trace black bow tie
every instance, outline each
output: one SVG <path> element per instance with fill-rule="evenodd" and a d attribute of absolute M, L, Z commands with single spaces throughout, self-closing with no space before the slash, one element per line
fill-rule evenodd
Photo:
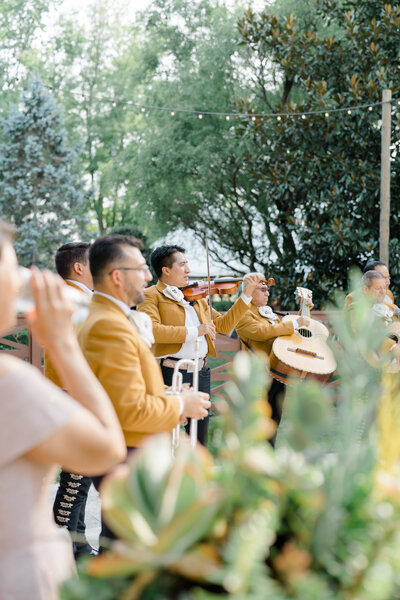
<path fill-rule="evenodd" d="M 194 306 L 196 302 L 196 300 L 191 301 L 189 302 L 190 306 Z"/>

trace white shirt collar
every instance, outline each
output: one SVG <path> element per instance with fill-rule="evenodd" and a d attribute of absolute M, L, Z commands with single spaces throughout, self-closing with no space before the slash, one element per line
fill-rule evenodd
<path fill-rule="evenodd" d="M 99 295 L 103 297 L 107 298 L 112 301 L 118 306 L 119 306 L 126 316 L 129 318 L 131 311 L 130 307 L 127 304 L 120 300 L 106 293 L 101 292 L 97 290 L 94 290 L 93 294 L 95 295 Z"/>
<path fill-rule="evenodd" d="M 88 288 L 84 283 L 75 280 L 69 279 L 64 280 L 70 283 L 71 283 L 79 288 L 92 298 L 93 292 L 93 291 Z"/>

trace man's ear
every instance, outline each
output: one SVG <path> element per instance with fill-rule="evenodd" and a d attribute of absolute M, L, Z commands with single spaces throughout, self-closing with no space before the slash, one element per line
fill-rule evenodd
<path fill-rule="evenodd" d="M 120 287 L 122 283 L 122 271 L 118 270 L 120 269 L 116 269 L 111 272 L 110 277 L 112 282 L 116 287 Z"/>
<path fill-rule="evenodd" d="M 169 267 L 165 266 L 163 266 L 162 269 L 161 276 L 166 275 L 168 276 L 170 274 L 170 270 Z"/>
<path fill-rule="evenodd" d="M 82 265 L 80 262 L 75 262 L 73 265 L 73 270 L 77 275 L 81 275 L 83 274 L 83 270 Z"/>

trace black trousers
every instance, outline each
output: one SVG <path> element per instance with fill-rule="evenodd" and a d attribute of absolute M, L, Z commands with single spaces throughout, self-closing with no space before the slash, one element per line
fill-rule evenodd
<path fill-rule="evenodd" d="M 205 367 L 199 371 L 199 375 L 198 386 L 200 391 L 211 395 L 210 368 Z M 209 415 L 205 418 L 198 421 L 198 436 L 197 438 L 200 443 L 205 446 L 207 445 L 209 419 Z M 161 369 L 165 385 L 171 386 L 172 380 L 174 369 L 170 367 L 166 367 L 161 364 Z M 193 384 L 193 373 L 189 373 L 185 370 L 181 370 L 183 383 Z M 189 434 L 190 430 L 190 420 L 189 418 L 188 423 L 185 427 L 186 432 Z"/>
<path fill-rule="evenodd" d="M 92 480 L 88 477 L 63 471 L 61 471 L 59 485 L 53 505 L 53 512 L 56 524 L 67 529 L 71 532 L 76 532 L 85 536 L 85 511 L 88 493 Z M 73 542 L 74 552 L 75 555 L 79 554 L 80 550 L 84 550 L 88 546 L 87 542 Z"/>
<path fill-rule="evenodd" d="M 271 407 L 272 411 L 271 417 L 275 422 L 278 427 L 281 420 L 283 403 L 286 391 L 286 386 L 282 383 L 272 378 L 272 383 L 270 388 L 268 392 L 268 401 Z M 276 434 L 269 441 L 273 447 L 275 443 Z"/>

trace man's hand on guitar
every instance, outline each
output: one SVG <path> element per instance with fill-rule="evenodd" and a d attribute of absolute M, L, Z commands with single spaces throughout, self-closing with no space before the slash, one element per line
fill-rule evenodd
<path fill-rule="evenodd" d="M 297 319 L 298 327 L 305 327 L 309 326 L 311 320 L 303 316 L 299 316 Z"/>

